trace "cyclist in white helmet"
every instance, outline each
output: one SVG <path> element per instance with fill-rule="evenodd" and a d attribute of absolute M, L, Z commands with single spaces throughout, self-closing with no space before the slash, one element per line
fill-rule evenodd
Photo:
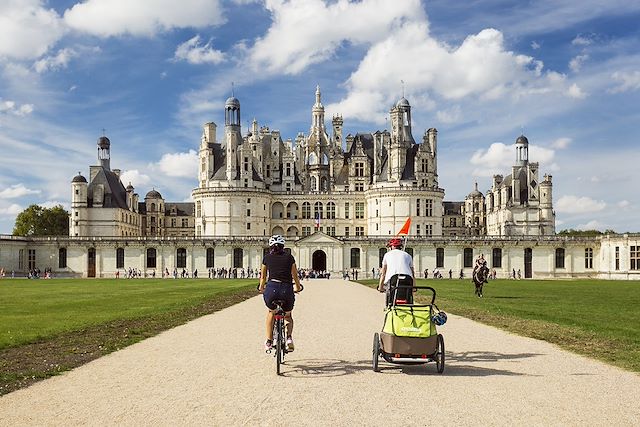
<path fill-rule="evenodd" d="M 285 239 L 279 235 L 273 235 L 269 240 L 269 252 L 264 256 L 261 268 L 259 290 L 263 295 L 265 303 L 268 309 L 266 320 L 266 334 L 265 349 L 268 350 L 272 347 L 273 339 L 274 311 L 276 307 L 273 301 L 278 300 L 284 301 L 283 309 L 286 313 L 285 319 L 286 325 L 287 347 L 288 351 L 294 351 L 294 345 L 292 337 L 293 327 L 292 311 L 294 306 L 295 298 L 294 292 L 300 292 L 301 288 L 294 256 L 284 251 Z"/>

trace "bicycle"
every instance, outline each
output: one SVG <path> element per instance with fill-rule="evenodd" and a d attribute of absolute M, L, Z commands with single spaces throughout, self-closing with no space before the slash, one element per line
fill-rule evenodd
<path fill-rule="evenodd" d="M 284 302 L 283 300 L 274 300 L 273 302 L 276 306 L 274 313 L 273 340 L 273 347 L 265 352 L 271 354 L 274 349 L 276 350 L 274 356 L 276 359 L 276 369 L 277 375 L 281 375 L 281 366 L 284 362 L 285 355 L 290 352 L 287 350 L 286 340 L 285 319 L 286 313 L 283 308 Z M 299 293 L 305 288 L 301 285 Z"/>

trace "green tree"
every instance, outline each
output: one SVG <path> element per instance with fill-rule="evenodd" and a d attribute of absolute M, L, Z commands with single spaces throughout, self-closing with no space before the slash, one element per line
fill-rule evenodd
<path fill-rule="evenodd" d="M 51 208 L 47 208 L 33 204 L 20 213 L 16 218 L 13 235 L 22 236 L 57 236 L 68 235 L 69 219 L 69 214 L 61 205 L 57 205 Z"/>

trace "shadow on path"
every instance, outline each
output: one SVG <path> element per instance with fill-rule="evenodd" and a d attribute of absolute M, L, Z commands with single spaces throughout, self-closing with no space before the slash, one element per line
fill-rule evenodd
<path fill-rule="evenodd" d="M 371 361 L 351 361 L 335 359 L 304 359 L 298 360 L 286 361 L 283 367 L 283 376 L 287 377 L 298 378 L 323 377 L 334 377 L 348 375 L 371 369 Z"/>
<path fill-rule="evenodd" d="M 540 353 L 501 353 L 486 351 L 479 351 L 475 352 L 473 351 L 456 353 L 447 351 L 446 356 L 448 361 L 461 362 L 491 362 L 522 359 L 534 357 L 543 355 Z"/>

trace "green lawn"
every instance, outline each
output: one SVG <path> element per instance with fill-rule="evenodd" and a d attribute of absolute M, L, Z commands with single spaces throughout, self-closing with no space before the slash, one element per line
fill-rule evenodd
<path fill-rule="evenodd" d="M 474 287 L 469 280 L 431 280 L 419 279 L 417 284 L 431 286 L 437 290 L 436 304 L 444 311 L 464 316 L 523 335 L 552 342 L 562 347 L 640 373 L 640 283 L 635 281 L 565 280 L 544 281 L 540 280 L 500 280 L 492 281 L 484 286 L 484 299 L 477 298 L 473 292 Z M 361 281 L 371 287 L 378 281 Z"/>
<path fill-rule="evenodd" d="M 219 295 L 225 295 L 246 290 L 256 286 L 258 279 L 219 279 L 215 280 L 197 279 L 119 279 L 85 279 L 21 280 L 1 279 L 0 284 L 0 349 L 18 346 L 28 343 L 48 339 L 57 335 L 119 320 L 136 319 L 184 309 L 215 298 Z"/>

